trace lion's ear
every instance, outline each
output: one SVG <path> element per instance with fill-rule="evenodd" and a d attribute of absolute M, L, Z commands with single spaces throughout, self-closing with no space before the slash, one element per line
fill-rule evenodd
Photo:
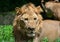
<path fill-rule="evenodd" d="M 17 15 L 20 15 L 20 9 L 21 8 L 17 7 L 15 9 Z"/>
<path fill-rule="evenodd" d="M 37 9 L 39 13 L 44 11 L 42 9 L 41 6 L 37 6 Z"/>
<path fill-rule="evenodd" d="M 20 8 L 18 7 L 15 8 L 16 13 L 18 13 Z"/>

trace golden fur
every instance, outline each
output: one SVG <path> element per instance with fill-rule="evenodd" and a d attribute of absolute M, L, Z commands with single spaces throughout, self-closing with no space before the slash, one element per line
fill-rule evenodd
<path fill-rule="evenodd" d="M 53 14 L 55 18 L 56 19 L 60 20 L 60 3 L 52 2 L 46 2 L 45 6 L 47 6 L 45 7 L 51 10 L 52 10 Z"/>
<path fill-rule="evenodd" d="M 40 39 L 41 37 L 41 39 L 45 37 L 47 37 L 49 42 L 55 42 L 56 39 L 60 37 L 60 21 L 48 20 L 44 20 L 42 24 L 42 31 Z"/>
<path fill-rule="evenodd" d="M 13 23 L 13 27 L 15 39 L 15 42 L 27 42 L 25 41 L 29 40 L 33 38 L 33 42 L 39 42 L 43 39 L 41 38 L 47 37 L 49 40 L 49 42 L 53 42 L 55 39 L 59 37 L 58 35 L 60 32 L 57 30 L 60 29 L 59 21 L 46 20 L 42 21 L 42 19 L 43 19 L 41 15 L 39 14 L 42 10 L 40 6 L 37 7 L 30 3 L 28 4 L 27 4 L 21 7 L 21 8 L 18 7 L 14 10 L 16 10 L 16 15 Z M 58 34 L 58 32 L 59 32 L 59 33 Z"/>

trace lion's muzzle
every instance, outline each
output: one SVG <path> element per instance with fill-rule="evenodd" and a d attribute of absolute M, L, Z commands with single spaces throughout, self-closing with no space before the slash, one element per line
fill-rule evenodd
<path fill-rule="evenodd" d="M 28 27 L 28 31 L 29 31 L 27 34 L 28 37 L 35 37 L 35 28 L 32 28 Z"/>

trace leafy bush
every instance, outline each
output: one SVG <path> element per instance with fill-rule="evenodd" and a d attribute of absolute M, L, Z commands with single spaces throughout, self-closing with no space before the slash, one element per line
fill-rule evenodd
<path fill-rule="evenodd" d="M 12 27 L 11 25 L 6 25 L 2 26 L 1 24 L 0 29 L 0 42 L 14 42 L 14 41 L 12 30 L 13 32 Z"/>

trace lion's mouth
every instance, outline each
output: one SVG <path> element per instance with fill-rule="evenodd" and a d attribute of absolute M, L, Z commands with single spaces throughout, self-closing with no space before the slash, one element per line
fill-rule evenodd
<path fill-rule="evenodd" d="M 27 33 L 27 36 L 30 37 L 35 37 L 36 34 L 33 32 L 31 33 Z"/>
<path fill-rule="evenodd" d="M 27 36 L 32 37 L 36 36 L 35 35 L 35 33 L 31 34 L 27 34 Z"/>

